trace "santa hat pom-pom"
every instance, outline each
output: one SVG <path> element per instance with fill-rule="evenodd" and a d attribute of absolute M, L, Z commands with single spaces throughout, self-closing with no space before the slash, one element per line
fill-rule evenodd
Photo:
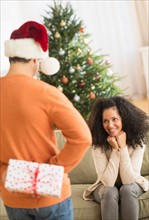
<path fill-rule="evenodd" d="M 59 61 L 55 58 L 54 57 L 51 57 L 47 58 L 43 60 L 42 59 L 41 66 L 41 70 L 44 74 L 48 75 L 52 75 L 56 74 L 59 70 L 60 69 L 60 65 Z"/>

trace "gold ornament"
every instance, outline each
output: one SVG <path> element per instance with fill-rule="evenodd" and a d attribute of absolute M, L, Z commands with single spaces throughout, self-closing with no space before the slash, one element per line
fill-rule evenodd
<path fill-rule="evenodd" d="M 59 91 L 63 92 L 63 87 L 59 86 L 57 87 Z"/>
<path fill-rule="evenodd" d="M 76 69 L 79 71 L 83 70 L 82 69 L 80 65 L 78 64 L 77 63 Z"/>
<path fill-rule="evenodd" d="M 66 24 L 67 23 L 63 20 L 61 20 L 60 25 L 62 27 L 64 27 Z"/>
<path fill-rule="evenodd" d="M 85 39 L 83 41 L 85 45 L 88 45 L 88 41 L 89 40 Z"/>
<path fill-rule="evenodd" d="M 79 47 L 77 50 L 77 55 L 79 55 L 83 52 L 82 51 Z"/>
<path fill-rule="evenodd" d="M 57 31 L 55 34 L 55 38 L 57 39 L 61 37 L 61 36 Z"/>

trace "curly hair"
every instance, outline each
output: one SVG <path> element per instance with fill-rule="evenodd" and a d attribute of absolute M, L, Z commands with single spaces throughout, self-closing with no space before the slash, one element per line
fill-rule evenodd
<path fill-rule="evenodd" d="M 100 147 L 106 150 L 109 149 L 109 145 L 106 139 L 107 139 L 108 135 L 106 131 L 104 129 L 102 123 L 102 115 L 104 110 L 113 107 L 117 107 L 118 112 L 122 119 L 122 128 L 125 133 L 126 131 L 127 138 L 126 143 L 128 147 L 131 147 L 136 148 L 137 146 L 141 146 L 142 148 L 143 143 L 146 143 L 148 138 L 149 124 L 149 118 L 147 114 L 145 112 L 138 108 L 127 99 L 123 97 L 119 96 L 113 96 L 115 97 L 105 98 L 100 98 L 102 97 L 97 98 L 92 107 L 91 110 L 88 121 L 88 125 L 90 129 L 92 136 L 92 146 L 96 147 Z"/>

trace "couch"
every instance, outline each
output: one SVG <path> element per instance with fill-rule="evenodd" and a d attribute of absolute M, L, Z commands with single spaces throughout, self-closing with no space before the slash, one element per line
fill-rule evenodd
<path fill-rule="evenodd" d="M 74 219 L 77 220 L 99 220 L 101 219 L 101 215 L 100 206 L 99 204 L 93 201 L 87 201 L 83 200 L 82 195 L 85 188 L 96 181 L 96 174 L 93 160 L 90 148 L 85 155 L 83 159 L 69 174 L 69 176 L 71 180 L 72 192 L 72 196 L 74 211 Z M 139 199 L 139 209 L 140 207 L 139 216 L 139 220 L 149 220 L 149 192 L 144 192 Z M 149 141 L 146 147 L 141 172 L 142 175 L 149 179 Z M 59 149 L 61 149 L 64 144 L 65 140 L 63 136 L 60 131 L 56 131 L 56 135 Z M 2 201 L 0 201 L 0 220 L 8 220 L 7 216 L 4 209 Z M 127 219 L 130 220 L 132 219 Z"/>

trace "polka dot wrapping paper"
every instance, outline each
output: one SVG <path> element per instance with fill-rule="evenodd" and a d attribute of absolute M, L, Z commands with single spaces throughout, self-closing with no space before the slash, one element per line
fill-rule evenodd
<path fill-rule="evenodd" d="M 32 162 L 25 161 L 21 160 L 10 159 L 7 171 L 5 185 L 6 189 L 10 191 L 17 192 L 32 194 L 36 196 L 49 196 L 60 197 L 61 195 L 62 181 L 63 183 L 64 168 L 63 166 L 51 165 L 42 163 Z"/>

